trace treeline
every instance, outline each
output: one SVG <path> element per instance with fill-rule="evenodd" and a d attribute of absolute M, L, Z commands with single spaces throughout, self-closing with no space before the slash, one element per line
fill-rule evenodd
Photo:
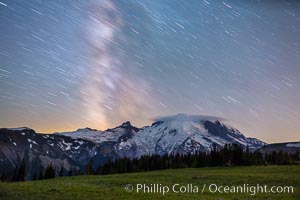
<path fill-rule="evenodd" d="M 217 166 L 238 166 L 261 165 L 286 165 L 299 164 L 300 158 L 300 152 L 296 153 L 290 154 L 286 152 L 282 152 L 262 153 L 258 151 L 251 152 L 247 146 L 246 151 L 240 146 L 236 144 L 229 145 L 225 145 L 222 149 L 217 148 L 215 145 L 210 152 L 197 152 L 193 154 L 178 155 L 170 155 L 160 156 L 156 155 L 148 156 L 143 156 L 138 159 L 121 158 L 114 161 L 109 162 L 98 168 L 92 173 L 97 174 L 108 174 L 121 173 L 138 172 L 167 169 L 188 168 L 210 167 Z"/>
<path fill-rule="evenodd" d="M 92 160 L 88 162 L 84 169 L 79 170 L 71 169 L 66 171 L 63 164 L 60 169 L 55 169 L 52 164 L 48 165 L 44 170 L 41 166 L 39 174 L 33 175 L 32 180 L 39 180 L 53 178 L 59 176 L 90 175 L 99 175 L 120 173 L 139 172 L 167 169 L 190 168 L 194 168 L 218 166 L 236 166 L 259 165 L 285 165 L 300 164 L 300 154 L 299 152 L 291 154 L 282 151 L 278 152 L 275 151 L 271 153 L 262 153 L 259 151 L 250 152 L 249 148 L 243 149 L 243 147 L 236 144 L 227 144 L 222 148 L 218 148 L 215 144 L 210 152 L 196 152 L 192 154 L 186 154 L 166 155 L 162 156 L 156 155 L 145 155 L 138 158 L 131 159 L 125 157 L 110 161 L 103 165 L 98 167 L 94 167 Z M 16 168 L 12 175 L 7 174 L 4 172 L 0 173 L 1 177 L 1 181 L 25 181 L 27 168 L 24 160 L 22 160 L 21 164 Z"/>
<path fill-rule="evenodd" d="M 41 165 L 40 169 L 37 174 L 35 174 L 28 179 L 29 180 L 38 180 L 49 179 L 54 178 L 60 176 L 68 176 L 81 175 L 85 174 L 84 171 L 76 170 L 74 169 L 66 170 L 62 164 L 60 170 L 56 169 L 51 163 L 44 169 Z M 12 182 L 25 181 L 27 177 L 27 168 L 24 159 L 23 159 L 20 165 L 16 167 L 14 171 L 12 172 L 9 171 L 3 172 L 0 171 L 0 181 L 5 182 Z"/>

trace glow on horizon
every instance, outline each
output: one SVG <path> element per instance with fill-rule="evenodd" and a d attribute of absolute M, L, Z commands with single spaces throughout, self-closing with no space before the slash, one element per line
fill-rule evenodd
<path fill-rule="evenodd" d="M 248 124 L 247 125 L 243 124 L 235 123 L 231 121 L 226 119 L 225 124 L 236 128 L 243 134 L 247 137 L 254 137 L 268 143 L 274 143 L 298 141 L 300 140 L 298 136 L 300 134 L 295 134 L 298 130 L 296 126 L 292 127 L 288 129 L 283 125 L 281 129 L 274 127 L 270 130 L 270 126 L 265 127 L 265 130 L 261 130 Z M 36 123 L 28 124 L 24 122 L 15 123 L 7 124 L 1 127 L 11 128 L 22 127 L 28 127 L 34 129 L 38 133 L 51 134 L 57 132 L 63 132 L 74 131 L 80 128 L 86 128 L 86 127 L 103 131 L 110 128 L 113 128 L 122 124 L 124 121 L 122 122 L 104 126 L 97 125 L 97 122 L 91 123 L 73 124 L 69 124 L 63 121 L 56 121 L 52 124 L 46 123 L 42 123 L 37 125 Z M 150 125 L 155 121 L 150 119 L 149 120 L 136 122 L 130 121 L 132 125 L 139 128 Z M 274 134 L 266 134 L 264 133 L 271 131 Z M 20 127 L 19 124 L 24 124 Z M 44 127 L 51 127 L 47 128 Z"/>

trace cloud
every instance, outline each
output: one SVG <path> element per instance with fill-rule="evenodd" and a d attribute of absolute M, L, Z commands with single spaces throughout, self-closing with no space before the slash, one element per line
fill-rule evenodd
<path fill-rule="evenodd" d="M 204 121 L 227 121 L 223 118 L 214 116 L 204 115 L 190 115 L 182 113 L 180 113 L 180 114 L 168 116 L 160 116 L 153 119 L 155 121 L 191 121 L 195 122 Z"/>

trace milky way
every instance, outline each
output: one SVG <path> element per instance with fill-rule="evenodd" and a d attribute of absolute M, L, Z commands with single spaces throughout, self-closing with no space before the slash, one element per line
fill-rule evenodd
<path fill-rule="evenodd" d="M 82 90 L 84 95 L 85 103 L 87 110 L 88 119 L 99 124 L 101 127 L 109 127 L 110 123 L 115 119 L 127 120 L 131 118 L 136 118 L 143 115 L 143 113 L 147 112 L 149 107 L 146 103 L 145 98 L 149 104 L 151 97 L 151 89 L 148 83 L 139 77 L 129 74 L 127 65 L 130 64 L 130 60 L 126 59 L 124 55 L 126 52 L 122 49 L 118 47 L 119 43 L 126 42 L 126 36 L 122 35 L 124 29 L 127 25 L 118 6 L 112 1 L 104 1 L 91 4 L 88 10 L 88 17 L 86 37 L 91 55 L 88 68 L 88 77 L 83 85 Z"/>
<path fill-rule="evenodd" d="M 299 140 L 300 120 L 300 5 L 298 1 L 241 1 L 235 0 L 217 1 L 181 0 L 149 1 L 145 0 L 91 1 L 34 1 L 0 0 L 0 127 L 28 126 L 42 132 L 66 131 L 84 127 L 103 129 L 115 126 L 128 120 L 137 126 L 149 125 L 155 117 L 186 113 L 193 115 L 206 115 L 219 117 L 248 136 L 255 137 L 267 142 L 295 140 Z"/>

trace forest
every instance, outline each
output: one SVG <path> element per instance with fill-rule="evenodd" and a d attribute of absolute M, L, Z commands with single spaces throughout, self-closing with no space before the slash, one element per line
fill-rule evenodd
<path fill-rule="evenodd" d="M 63 164 L 60 169 L 55 169 L 51 163 L 44 169 L 42 166 L 37 174 L 33 176 L 32 180 L 38 180 L 54 178 L 60 176 L 91 175 L 98 175 L 115 174 L 137 172 L 143 172 L 157 170 L 169 169 L 194 168 L 224 166 L 228 167 L 235 166 L 247 166 L 278 165 L 300 165 L 300 152 L 294 153 L 289 153 L 281 151 L 278 152 L 274 151 L 271 153 L 261 153 L 259 150 L 255 151 L 250 151 L 248 147 L 245 150 L 242 146 L 235 144 L 226 144 L 223 148 L 219 148 L 214 144 L 210 152 L 205 152 L 197 151 L 192 154 L 158 155 L 145 155 L 138 158 L 133 158 L 133 159 L 125 157 L 115 159 L 95 168 L 91 159 L 87 164 L 84 170 L 65 170 Z M 0 172 L 2 182 L 19 181 L 26 181 L 26 171 L 27 167 L 24 160 L 16 167 L 12 175 L 4 172 Z"/>

